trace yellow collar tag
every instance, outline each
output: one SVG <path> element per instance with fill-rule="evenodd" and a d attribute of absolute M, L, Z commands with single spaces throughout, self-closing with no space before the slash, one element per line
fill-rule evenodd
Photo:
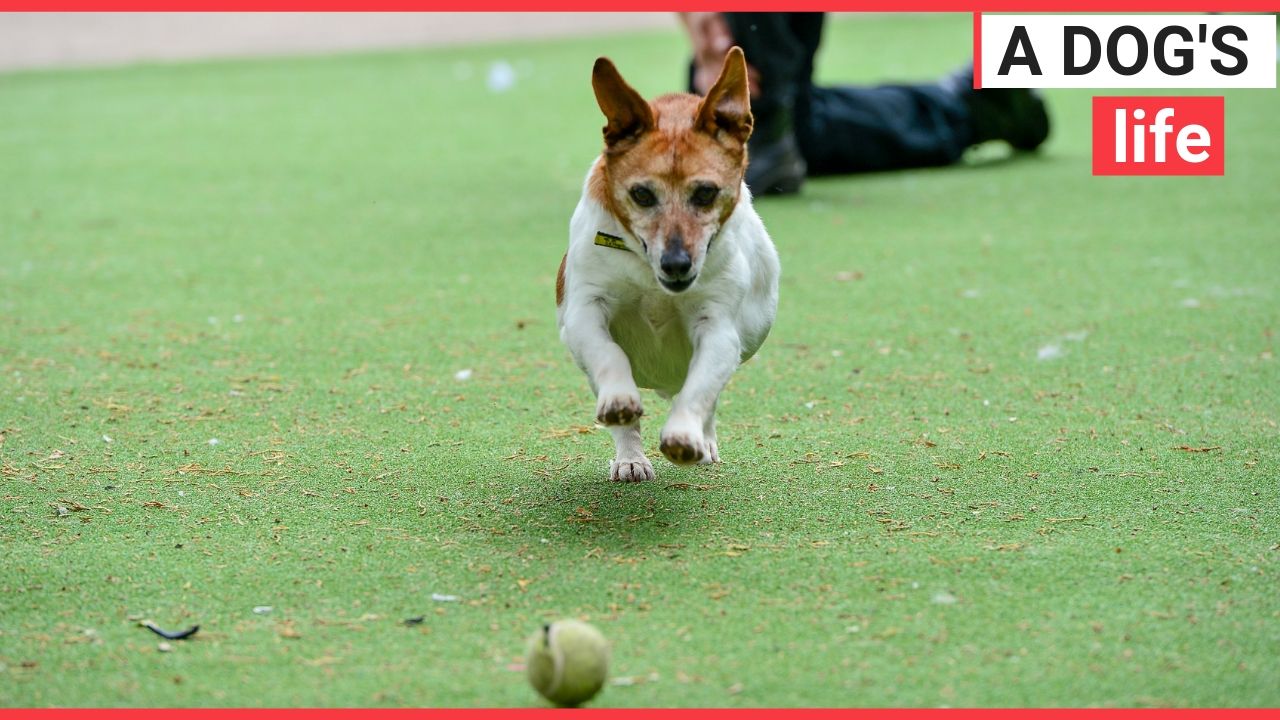
<path fill-rule="evenodd" d="M 622 238 L 599 231 L 595 234 L 594 244 L 620 250 L 628 250 L 624 240 Z"/>

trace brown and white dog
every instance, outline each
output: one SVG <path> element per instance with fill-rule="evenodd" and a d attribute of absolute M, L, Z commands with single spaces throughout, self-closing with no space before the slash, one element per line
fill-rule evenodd
<path fill-rule="evenodd" d="M 607 120 L 604 151 L 588 173 L 582 197 L 571 220 L 569 245 L 557 278 L 556 296 L 559 333 L 597 395 L 596 419 L 611 429 L 617 451 L 609 473 L 614 481 L 652 480 L 655 471 L 644 453 L 639 421 L 643 413 L 639 386 L 673 399 L 671 413 L 661 433 L 660 450 L 676 464 L 719 462 L 714 418 L 718 397 L 739 364 L 754 355 L 768 335 L 776 314 L 779 266 L 776 250 L 753 206 L 743 178 L 747 162 L 746 144 L 753 125 L 743 51 L 734 47 L 727 56 L 719 78 L 704 99 L 691 94 L 667 94 L 648 102 L 626 83 L 608 58 L 596 60 L 592 81 L 597 101 Z"/>

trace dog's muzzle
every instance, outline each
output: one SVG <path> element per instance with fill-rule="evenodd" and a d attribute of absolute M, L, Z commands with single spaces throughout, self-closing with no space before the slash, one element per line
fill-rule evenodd
<path fill-rule="evenodd" d="M 661 273 L 659 280 L 668 291 L 679 293 L 688 288 L 696 280 L 696 275 L 693 271 L 693 264 L 692 259 L 684 247 L 681 238 L 677 235 L 668 242 L 659 262 Z"/>
<path fill-rule="evenodd" d="M 693 284 L 697 277 L 695 274 L 694 276 L 679 280 L 675 280 L 664 278 L 659 278 L 661 285 L 670 292 L 677 293 L 683 292 Z"/>

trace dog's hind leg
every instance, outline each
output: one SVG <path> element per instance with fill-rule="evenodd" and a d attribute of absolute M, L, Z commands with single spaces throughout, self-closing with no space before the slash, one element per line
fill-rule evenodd
<path fill-rule="evenodd" d="M 701 460 L 699 464 L 709 464 L 721 462 L 718 452 L 716 429 L 715 405 L 707 416 L 704 421 L 703 428 L 704 437 L 709 447 L 709 454 Z"/>
<path fill-rule="evenodd" d="M 636 482 L 655 479 L 655 473 L 651 462 L 645 458 L 639 420 L 628 425 L 612 425 L 609 429 L 615 441 L 616 455 L 610 466 L 610 480 L 623 482 Z"/>

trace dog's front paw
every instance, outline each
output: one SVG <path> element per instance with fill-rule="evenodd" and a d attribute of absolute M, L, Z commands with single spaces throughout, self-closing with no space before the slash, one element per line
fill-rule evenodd
<path fill-rule="evenodd" d="M 638 393 L 634 391 L 617 393 L 601 392 L 597 406 L 597 420 L 606 426 L 629 425 L 637 421 L 643 414 L 643 407 Z"/>
<path fill-rule="evenodd" d="M 647 458 L 641 457 L 637 459 L 617 459 L 611 462 L 610 473 L 610 480 L 621 482 L 639 482 L 655 479 L 655 472 L 651 463 Z"/>
<path fill-rule="evenodd" d="M 716 461 L 711 459 L 713 453 L 700 432 L 685 430 L 664 430 L 660 442 L 660 451 L 673 463 L 679 465 L 688 465 Z"/>

